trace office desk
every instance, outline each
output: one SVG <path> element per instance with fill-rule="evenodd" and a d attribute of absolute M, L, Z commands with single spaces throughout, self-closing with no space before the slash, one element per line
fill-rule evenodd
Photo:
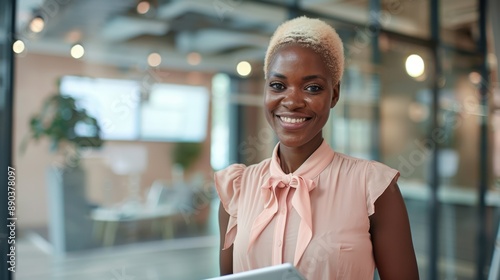
<path fill-rule="evenodd" d="M 165 205 L 153 207 L 149 207 L 142 205 L 137 205 L 136 207 L 127 209 L 128 208 L 119 208 L 115 207 L 111 208 L 98 208 L 91 211 L 90 217 L 94 224 L 93 234 L 94 238 L 102 232 L 102 246 L 110 246 L 114 244 L 116 237 L 118 226 L 121 222 L 149 220 L 163 220 L 163 227 L 162 231 L 164 239 L 173 237 L 173 229 L 172 218 L 177 215 L 183 214 L 180 209 L 172 205 Z"/>

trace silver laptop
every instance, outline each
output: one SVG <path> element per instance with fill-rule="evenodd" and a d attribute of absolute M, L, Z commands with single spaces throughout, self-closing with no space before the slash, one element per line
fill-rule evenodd
<path fill-rule="evenodd" d="M 205 280 L 306 280 L 306 278 L 300 274 L 297 270 L 293 265 L 289 263 L 285 263 L 280 265 L 272 266 L 244 272 L 219 277 L 207 279 Z"/>

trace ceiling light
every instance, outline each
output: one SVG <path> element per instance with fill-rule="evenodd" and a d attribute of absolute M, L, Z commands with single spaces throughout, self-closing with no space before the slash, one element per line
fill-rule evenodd
<path fill-rule="evenodd" d="M 417 78 L 423 75 L 425 70 L 425 65 L 423 60 L 419 55 L 413 54 L 407 57 L 405 65 L 406 69 L 406 70 L 409 76 L 414 77 L 412 78 Z"/>
<path fill-rule="evenodd" d="M 76 59 L 78 59 L 84 56 L 85 52 L 84 47 L 80 44 L 75 44 L 71 49 L 71 56 Z"/>
<path fill-rule="evenodd" d="M 194 66 L 199 64 L 200 63 L 202 58 L 200 54 L 196 52 L 192 52 L 187 55 L 187 60 L 189 64 Z"/>
<path fill-rule="evenodd" d="M 252 69 L 251 65 L 249 62 L 245 61 L 242 61 L 237 64 L 237 68 L 236 69 L 239 75 L 243 76 L 247 76 L 251 73 Z"/>
<path fill-rule="evenodd" d="M 160 65 L 162 60 L 161 55 L 157 53 L 151 53 L 148 57 L 147 59 L 149 66 L 154 67 L 156 67 Z"/>
<path fill-rule="evenodd" d="M 18 54 L 22 53 L 25 49 L 25 45 L 23 41 L 22 40 L 18 40 L 14 42 L 13 47 L 13 51 L 17 54 Z"/>
<path fill-rule="evenodd" d="M 29 25 L 30 30 L 35 33 L 39 33 L 44 30 L 45 22 L 43 18 L 39 16 L 35 16 L 31 21 Z"/>
<path fill-rule="evenodd" d="M 151 6 L 149 2 L 147 1 L 142 1 L 138 3 L 137 7 L 137 11 L 138 13 L 143 15 L 147 13 L 150 9 Z"/>

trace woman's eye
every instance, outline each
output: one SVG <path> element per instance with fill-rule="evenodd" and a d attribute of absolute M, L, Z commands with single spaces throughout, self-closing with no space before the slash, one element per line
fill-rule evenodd
<path fill-rule="evenodd" d="M 279 83 L 272 83 L 271 82 L 270 87 L 276 90 L 283 90 L 285 88 L 283 84 Z"/>
<path fill-rule="evenodd" d="M 318 92 L 322 90 L 322 87 L 321 87 L 317 85 L 310 85 L 306 87 L 306 90 L 312 92 Z"/>

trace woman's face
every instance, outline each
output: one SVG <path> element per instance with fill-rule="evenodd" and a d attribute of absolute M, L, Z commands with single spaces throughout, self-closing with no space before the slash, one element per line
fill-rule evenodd
<path fill-rule="evenodd" d="M 322 129 L 328 120 L 330 109 L 334 107 L 339 98 L 339 85 L 334 83 L 329 70 L 320 55 L 308 48 L 297 45 L 288 45 L 280 48 L 274 55 L 267 71 L 265 90 L 265 112 L 267 120 L 277 135 L 282 145 L 290 147 L 301 147 L 305 145 L 322 139 Z"/>

